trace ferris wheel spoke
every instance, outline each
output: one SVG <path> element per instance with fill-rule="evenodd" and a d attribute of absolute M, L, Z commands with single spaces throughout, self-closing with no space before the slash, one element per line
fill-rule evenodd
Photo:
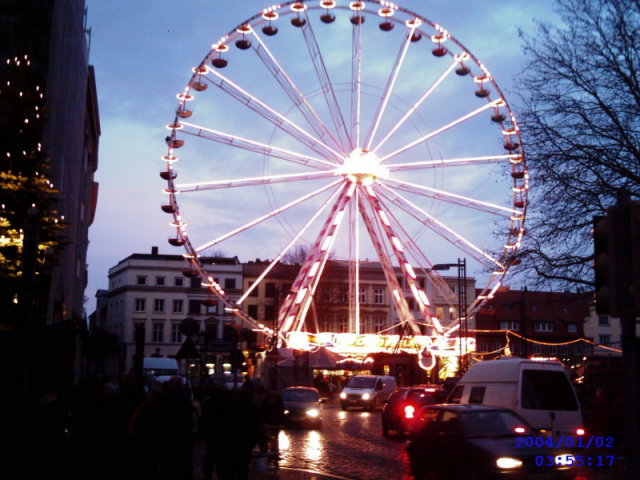
<path fill-rule="evenodd" d="M 340 194 L 333 206 L 311 248 L 311 252 L 304 261 L 283 304 L 278 316 L 278 328 L 283 334 L 296 328 L 303 321 L 311 299 L 323 270 L 345 213 L 346 208 L 355 190 L 355 184 L 345 182 L 340 190 Z"/>
<path fill-rule="evenodd" d="M 383 272 L 390 289 L 393 302 L 403 324 L 408 324 L 415 334 L 421 334 L 420 328 L 415 321 L 409 307 L 402 287 L 398 281 L 391 257 L 388 252 L 384 244 L 381 240 L 384 236 L 381 225 L 377 220 L 376 216 L 373 212 L 375 208 L 370 202 L 366 195 L 362 195 L 359 203 L 361 216 L 382 267 Z"/>
<path fill-rule="evenodd" d="M 453 121 L 448 124 L 433 131 L 419 138 L 408 144 L 385 156 L 381 157 L 380 162 L 381 163 L 406 151 L 417 145 L 426 141 L 449 129 L 454 127 L 475 116 L 491 108 L 498 106 L 504 102 L 501 98 L 489 102 L 480 108 L 479 108 Z"/>
<path fill-rule="evenodd" d="M 396 57 L 395 61 L 387 81 L 383 94 L 381 102 L 379 104 L 372 124 L 367 135 L 365 149 L 369 150 L 377 132 L 380 122 L 385 110 L 397 79 L 397 77 L 406 57 L 406 54 L 415 30 L 419 23 L 414 22 L 412 27 L 406 34 L 405 40 L 401 46 Z"/>
<path fill-rule="evenodd" d="M 362 23 L 358 22 L 353 24 L 352 35 L 352 68 L 351 91 L 351 131 L 352 138 L 355 138 L 355 146 L 359 148 L 360 144 L 361 116 L 361 96 L 362 52 Z"/>
<path fill-rule="evenodd" d="M 457 205 L 482 211 L 487 213 L 509 217 L 521 213 L 517 210 L 478 200 L 468 197 L 425 186 L 419 185 L 409 182 L 392 179 L 386 179 L 383 183 L 394 188 L 405 192 L 419 195 Z"/>
<path fill-rule="evenodd" d="M 470 241 L 465 238 L 421 208 L 383 184 L 380 184 L 384 191 L 381 195 L 396 206 L 449 242 L 456 246 L 483 265 L 488 261 L 493 265 L 501 269 L 505 269 L 504 265 Z"/>
<path fill-rule="evenodd" d="M 454 61 L 449 66 L 440 76 L 422 95 L 408 111 L 404 115 L 375 147 L 372 151 L 377 152 L 386 142 L 413 114 L 419 107 L 432 93 L 453 70 L 458 65 L 458 61 Z"/>
<path fill-rule="evenodd" d="M 331 81 L 313 29 L 307 12 L 305 10 L 306 21 L 301 28 L 307 47 L 310 59 L 313 65 L 323 93 L 328 109 L 341 144 L 344 151 L 352 151 L 355 147 L 350 136 Z"/>
<path fill-rule="evenodd" d="M 414 236 L 410 235 L 397 218 L 393 212 L 383 201 L 379 201 L 390 222 L 393 229 L 400 238 L 405 248 L 409 253 L 418 266 L 420 265 L 419 269 L 424 271 L 425 276 L 431 278 L 431 281 L 438 290 L 441 297 L 448 299 L 452 302 L 457 299 L 443 279 L 435 270 L 431 270 L 432 263 L 422 251 L 419 247 Z"/>
<path fill-rule="evenodd" d="M 242 232 L 283 212 L 314 197 L 340 183 L 341 179 L 335 181 L 308 194 L 298 198 L 290 202 L 285 205 L 274 210 L 247 223 L 246 224 L 231 231 L 226 234 L 219 237 L 196 248 L 194 252 L 199 253 L 225 240 Z"/>
<path fill-rule="evenodd" d="M 334 172 L 314 172 L 312 173 L 301 173 L 277 175 L 228 180 L 209 182 L 202 182 L 187 184 L 180 184 L 176 186 L 181 193 L 190 192 L 240 187 L 275 184 L 278 183 L 322 179 L 335 177 Z"/>
<path fill-rule="evenodd" d="M 367 194 L 367 200 L 371 206 L 372 211 L 381 227 L 404 275 L 405 281 L 412 294 L 424 321 L 428 322 L 432 319 L 430 302 L 424 290 L 418 283 L 414 268 L 409 262 L 406 257 L 404 246 L 394 231 L 391 224 L 386 216 L 382 205 L 379 199 L 374 186 L 364 187 Z M 441 330 L 439 324 L 435 323 L 436 329 Z"/>
<path fill-rule="evenodd" d="M 334 145 L 339 151 L 342 147 L 325 124 L 280 63 L 275 57 L 271 51 L 254 29 L 250 30 L 258 42 L 254 48 L 255 52 L 298 110 L 317 134 L 326 142 Z"/>
<path fill-rule="evenodd" d="M 307 166 L 318 169 L 319 168 L 326 169 L 327 166 L 335 169 L 336 163 L 289 150 L 277 147 L 231 134 L 223 132 L 210 128 L 183 121 L 181 121 L 181 125 L 188 128 L 181 130 L 183 133 L 224 144 L 237 148 L 262 154 L 274 158 L 278 158 L 289 162 Z"/>
<path fill-rule="evenodd" d="M 255 97 L 220 73 L 207 66 L 207 71 L 213 74 L 217 79 L 216 81 L 208 76 L 204 77 L 211 83 L 274 125 L 287 133 L 297 140 L 310 148 L 320 155 L 325 155 L 329 152 L 334 155 L 336 159 L 340 160 L 343 156 L 338 152 L 277 111 Z"/>
<path fill-rule="evenodd" d="M 313 224 L 328 205 L 332 203 L 340 191 L 340 189 L 336 189 L 332 194 L 320 207 L 316 212 L 290 241 L 280 252 L 258 277 L 255 281 L 238 300 L 236 304 L 240 305 L 260 283 L 273 268 L 301 237 L 308 228 Z"/>
<path fill-rule="evenodd" d="M 497 154 L 495 155 L 490 155 L 470 157 L 464 157 L 449 159 L 433 160 L 392 164 L 385 166 L 390 171 L 399 171 L 425 169 L 453 167 L 503 163 L 506 160 L 517 160 L 523 156 L 520 154 Z"/>

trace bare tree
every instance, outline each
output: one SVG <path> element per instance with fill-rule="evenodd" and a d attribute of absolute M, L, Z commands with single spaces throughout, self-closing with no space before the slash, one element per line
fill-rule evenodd
<path fill-rule="evenodd" d="M 524 106 L 519 115 L 532 182 L 527 229 L 528 242 L 519 257 L 521 262 L 516 270 L 535 280 L 539 288 L 546 284 L 591 286 L 593 281 L 592 267 L 593 253 L 591 233 L 593 215 L 603 214 L 606 208 L 615 203 L 617 191 L 624 190 L 636 197 L 640 194 L 640 0 L 558 0 L 558 12 L 562 21 L 560 27 L 539 21 L 535 35 L 521 34 L 528 63 L 517 83 Z"/>

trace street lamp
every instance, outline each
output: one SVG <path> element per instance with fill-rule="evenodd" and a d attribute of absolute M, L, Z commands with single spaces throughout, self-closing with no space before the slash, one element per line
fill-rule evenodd
<path fill-rule="evenodd" d="M 457 280 L 458 290 L 458 313 L 460 324 L 458 329 L 459 343 L 459 348 L 460 354 L 458 364 L 459 374 L 462 374 L 467 368 L 466 346 L 467 330 L 466 305 L 466 259 L 457 259 L 457 263 L 437 264 L 433 265 L 430 270 L 448 270 L 451 268 L 458 268 L 458 274 Z M 463 351 L 463 338 L 465 343 L 464 352 Z"/>

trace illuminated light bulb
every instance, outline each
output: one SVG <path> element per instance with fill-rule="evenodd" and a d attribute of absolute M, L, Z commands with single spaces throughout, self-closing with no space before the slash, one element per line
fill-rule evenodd
<path fill-rule="evenodd" d="M 397 237 L 392 235 L 391 240 L 396 249 L 401 252 L 403 251 L 403 247 L 401 243 Z"/>
<path fill-rule="evenodd" d="M 405 268 L 410 277 L 415 280 L 417 278 L 415 273 L 411 265 L 407 263 L 405 263 Z"/>

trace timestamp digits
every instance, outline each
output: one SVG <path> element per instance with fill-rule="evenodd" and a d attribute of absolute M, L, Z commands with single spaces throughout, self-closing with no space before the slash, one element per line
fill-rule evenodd
<path fill-rule="evenodd" d="M 610 436 L 589 436 L 589 437 L 561 435 L 557 437 L 532 436 L 520 437 L 516 437 L 516 448 L 538 448 L 545 447 L 558 449 L 561 448 L 583 448 L 588 449 L 593 447 L 598 448 L 614 448 L 614 438 Z"/>
<path fill-rule="evenodd" d="M 559 465 L 568 466 L 582 466 L 609 467 L 614 464 L 615 455 L 595 455 L 591 456 L 577 455 L 567 455 L 569 454 L 557 456 L 549 455 L 537 455 L 535 458 L 535 465 L 540 467 L 543 466 L 555 466 Z"/>

